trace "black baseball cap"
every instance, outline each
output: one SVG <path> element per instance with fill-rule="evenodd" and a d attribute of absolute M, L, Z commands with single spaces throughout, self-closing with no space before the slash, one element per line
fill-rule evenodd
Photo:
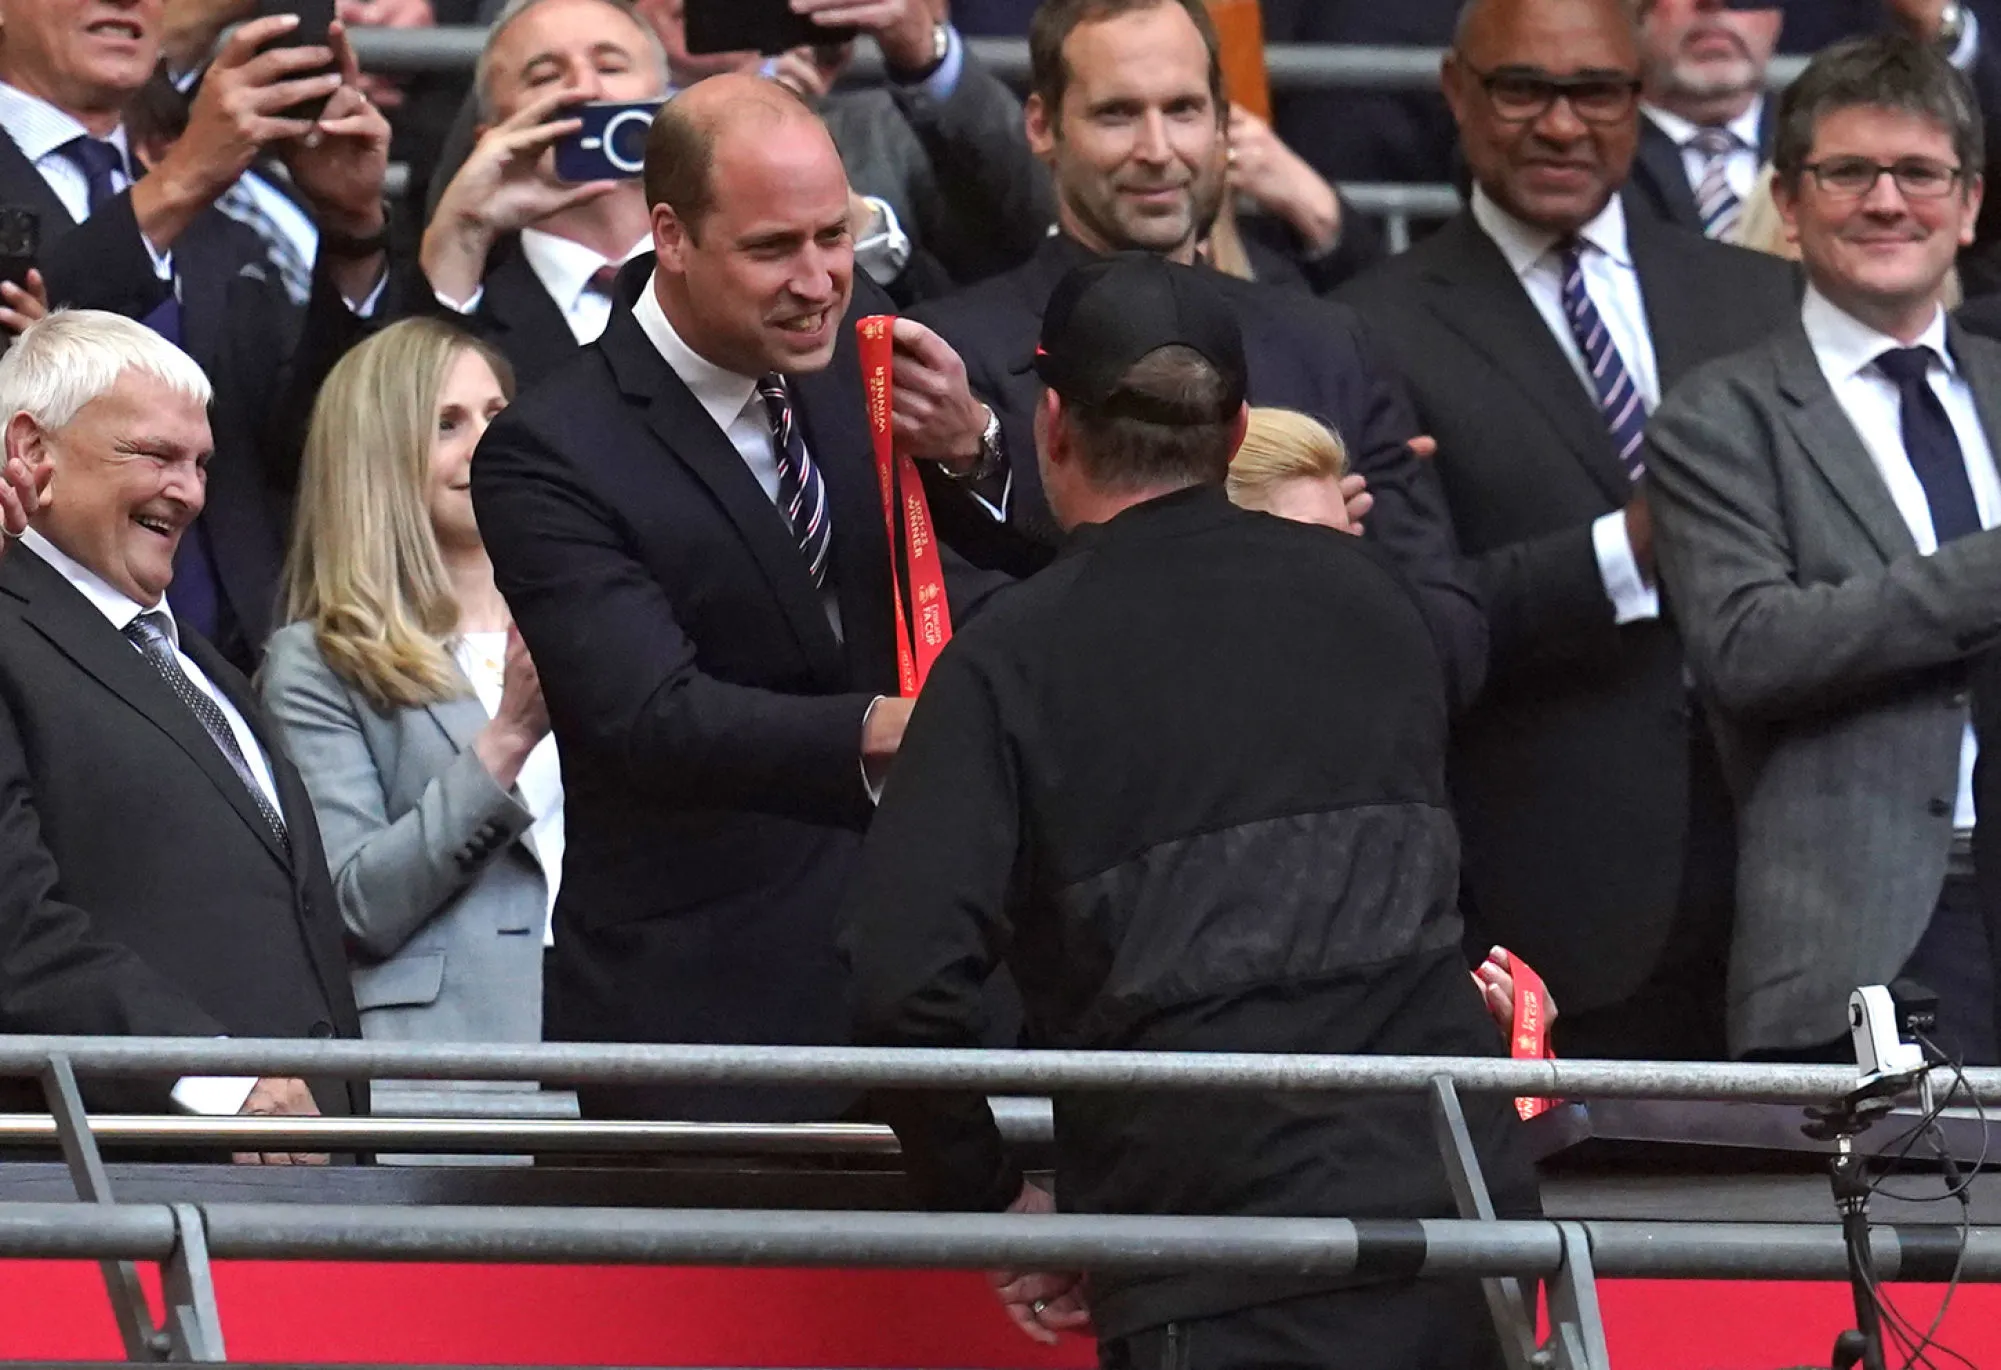
<path fill-rule="evenodd" d="M 1037 375 L 1066 401 L 1116 416 L 1138 418 L 1175 426 L 1226 421 L 1242 407 L 1248 385 L 1242 333 L 1234 308 L 1204 270 L 1178 265 L 1149 252 L 1126 252 L 1095 260 L 1072 270 L 1058 282 L 1045 308 L 1040 341 L 1032 365 Z M 1228 397 L 1224 414 L 1194 417 L 1181 410 L 1167 410 L 1149 396 L 1120 392 L 1120 383 L 1137 362 L 1170 345 L 1186 347 L 1200 354 L 1224 377 Z"/>

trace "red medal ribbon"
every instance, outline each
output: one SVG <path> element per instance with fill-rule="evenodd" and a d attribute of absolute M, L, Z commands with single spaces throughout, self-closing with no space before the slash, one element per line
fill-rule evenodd
<path fill-rule="evenodd" d="M 1514 988 L 1513 1009 L 1514 1029 L 1511 1040 L 1511 1054 L 1514 1059 L 1554 1059 L 1554 1052 L 1548 1037 L 1548 993 L 1543 979 L 1518 956 L 1510 956 Z M 1525 1122 L 1557 1106 L 1557 1100 L 1522 1096 L 1514 1101 L 1519 1115 Z"/>
<path fill-rule="evenodd" d="M 866 399 L 890 555 L 900 695 L 914 699 L 953 632 L 940 555 L 928 503 L 913 459 L 895 449 L 892 418 L 893 316 L 870 316 L 858 321 L 857 328 Z M 902 569 L 907 566 L 909 579 L 907 592 Z"/>

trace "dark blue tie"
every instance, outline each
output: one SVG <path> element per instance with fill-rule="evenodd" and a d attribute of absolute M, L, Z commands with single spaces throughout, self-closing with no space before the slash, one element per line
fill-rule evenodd
<path fill-rule="evenodd" d="M 1630 482 L 1637 482 L 1644 473 L 1642 449 L 1648 410 L 1601 314 L 1587 290 L 1582 265 L 1582 244 L 1574 238 L 1561 246 L 1563 310 L 1584 360 L 1615 450 Z"/>
<path fill-rule="evenodd" d="M 831 521 L 824 484 L 797 428 L 794 411 L 783 377 L 771 373 L 760 380 L 759 388 L 774 435 L 774 448 L 778 464 L 778 505 L 792 529 L 816 588 L 825 588 L 831 542 Z"/>
<path fill-rule="evenodd" d="M 1968 475 L 1962 447 L 1942 402 L 1930 382 L 1929 371 L 1936 356 L 1928 346 L 1888 350 L 1876 359 L 1877 368 L 1899 388 L 1902 435 L 1906 456 L 1922 484 L 1930 510 L 1936 542 L 1942 546 L 1953 539 L 1982 530 L 1983 525 Z"/>
<path fill-rule="evenodd" d="M 94 215 L 117 194 L 114 173 L 129 177 L 124 157 L 117 146 L 111 142 L 85 135 L 77 137 L 57 149 L 58 153 L 77 167 L 85 177 L 87 189 L 87 217 Z M 139 321 L 178 346 L 182 338 L 180 304 L 175 294 L 171 291 L 166 300 Z"/>

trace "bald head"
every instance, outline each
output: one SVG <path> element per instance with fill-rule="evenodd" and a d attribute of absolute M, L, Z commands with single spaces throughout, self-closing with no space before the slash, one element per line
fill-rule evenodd
<path fill-rule="evenodd" d="M 1506 42 L 1515 28 L 1527 22 L 1550 21 L 1599 26 L 1637 55 L 1638 31 L 1633 0 L 1467 0 L 1460 10 L 1454 38 L 1454 48 L 1479 62 L 1478 49 Z"/>
<path fill-rule="evenodd" d="M 662 108 L 651 127 L 645 157 L 644 184 L 648 207 L 667 205 L 689 232 L 696 232 L 715 206 L 717 163 L 748 150 L 781 150 L 792 156 L 823 154 L 838 163 L 839 154 L 819 117 L 789 88 L 751 73 L 730 73 L 707 78 L 679 93 Z"/>

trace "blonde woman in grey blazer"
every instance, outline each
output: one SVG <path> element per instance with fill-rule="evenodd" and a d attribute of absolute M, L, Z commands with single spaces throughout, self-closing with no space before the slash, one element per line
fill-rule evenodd
<path fill-rule="evenodd" d="M 414 319 L 395 324 L 342 359 L 321 391 L 306 446 L 298 517 L 285 575 L 287 625 L 270 642 L 259 688 L 314 801 L 348 936 L 351 970 L 364 1036 L 376 1039 L 529 1042 L 540 1038 L 542 959 L 563 844 L 561 779 L 534 666 L 509 620 L 474 520 L 468 485 L 472 453 L 486 425 L 512 395 L 511 373 L 493 351 L 435 319 Z"/>

